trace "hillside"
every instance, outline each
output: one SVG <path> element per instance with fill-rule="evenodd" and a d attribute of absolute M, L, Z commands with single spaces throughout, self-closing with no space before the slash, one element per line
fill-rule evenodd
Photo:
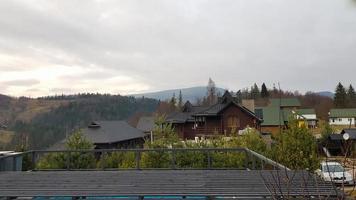
<path fill-rule="evenodd" d="M 0 115 L 3 123 L 5 122 L 8 128 L 6 130 L 7 135 L 0 133 L 3 141 L 9 142 L 9 138 L 14 137 L 12 141 L 6 144 L 0 142 L 0 149 L 9 148 L 13 148 L 19 144 L 25 144 L 32 149 L 43 149 L 64 138 L 66 134 L 70 133 L 75 129 L 84 128 L 91 120 L 125 120 L 136 113 L 149 113 L 155 111 L 158 104 L 157 100 L 145 98 L 138 98 L 115 95 L 86 94 L 86 95 L 53 97 L 49 97 L 37 99 L 27 99 L 8 98 L 9 103 L 1 109 Z M 14 132 L 14 135 L 9 134 Z"/>
<path fill-rule="evenodd" d="M 165 100 L 170 99 L 174 93 L 177 98 L 178 96 L 180 91 L 182 92 L 182 96 L 184 101 L 190 100 L 188 101 L 194 102 L 199 98 L 206 96 L 207 92 L 207 88 L 203 86 L 197 86 L 199 87 L 194 87 L 178 89 L 174 89 L 161 91 L 148 93 L 136 94 L 130 95 L 136 97 L 141 97 L 143 96 L 147 98 L 152 98 L 160 100 Z M 219 92 L 223 94 L 225 90 L 221 88 L 217 88 L 217 92 Z"/>

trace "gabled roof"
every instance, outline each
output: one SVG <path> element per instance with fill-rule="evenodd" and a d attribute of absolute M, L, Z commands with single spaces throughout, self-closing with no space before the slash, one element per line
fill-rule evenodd
<path fill-rule="evenodd" d="M 181 123 L 190 122 L 194 122 L 194 118 L 193 115 L 198 112 L 202 111 L 208 108 L 209 107 L 203 106 L 192 106 L 188 109 L 183 109 L 183 112 L 174 112 L 168 115 L 166 119 L 166 122 L 171 123 Z"/>
<path fill-rule="evenodd" d="M 275 126 L 284 125 L 286 121 L 287 123 L 291 117 L 295 114 L 299 116 L 299 120 L 300 118 L 305 119 L 309 119 L 303 116 L 303 115 L 315 113 L 314 109 L 300 109 L 296 110 L 288 109 L 280 109 L 279 107 L 269 106 L 267 107 L 258 107 L 255 109 L 255 113 L 257 113 L 259 117 L 262 117 L 263 121 L 261 125 L 264 126 Z"/>
<path fill-rule="evenodd" d="M 294 98 L 280 98 L 282 99 L 277 98 L 274 98 L 270 99 L 270 106 L 272 106 L 279 107 L 277 106 L 284 107 L 300 107 L 301 105 L 300 101 L 298 100 L 300 99 Z"/>
<path fill-rule="evenodd" d="M 94 122 L 90 124 L 87 128 L 83 130 L 83 135 L 93 143 L 96 144 L 110 143 L 114 143 L 128 140 L 140 138 L 144 138 L 146 135 L 140 130 L 131 126 L 125 121 L 97 121 L 99 122 Z"/>
<path fill-rule="evenodd" d="M 155 121 L 154 117 L 141 117 L 139 120 L 137 125 L 136 128 L 140 130 L 145 132 L 149 132 L 153 130 L 155 125 Z"/>
<path fill-rule="evenodd" d="M 284 120 L 283 112 L 280 113 L 280 117 L 279 114 L 280 110 L 281 111 L 278 107 L 260 107 L 255 109 L 255 112 L 262 116 L 263 122 L 260 124 L 263 126 L 273 126 L 284 125 Z"/>
<path fill-rule="evenodd" d="M 302 115 L 309 115 L 316 114 L 315 109 L 312 108 L 308 109 L 310 108 L 306 109 L 300 109 L 296 110 L 296 113 Z"/>
<path fill-rule="evenodd" d="M 129 140 L 138 138 L 142 138 L 146 136 L 142 131 L 130 126 L 127 122 L 123 121 L 100 121 L 96 122 L 92 122 L 87 128 L 83 130 L 83 136 L 91 142 L 95 144 L 112 143 Z M 47 148 L 47 150 L 66 150 L 66 139 L 64 139 Z"/>
<path fill-rule="evenodd" d="M 213 105 L 207 109 L 200 112 L 194 114 L 193 116 L 212 116 L 220 114 L 224 109 L 231 105 L 237 106 L 239 108 L 244 112 L 251 116 L 252 117 L 256 119 L 261 121 L 262 120 L 251 111 L 245 107 L 244 107 L 233 101 L 224 101 L 227 103 L 218 103 Z"/>
<path fill-rule="evenodd" d="M 257 120 L 261 121 L 262 120 L 251 111 L 245 107 L 240 105 L 234 101 L 234 99 L 231 94 L 227 91 L 226 90 L 224 94 L 219 100 L 219 102 L 211 106 L 192 106 L 192 105 L 189 101 L 184 105 L 182 111 L 184 112 L 175 112 L 167 116 L 166 122 L 171 123 L 177 123 L 194 122 L 194 117 L 199 116 L 214 116 L 219 114 L 226 108 L 231 105 L 238 106 L 241 110 Z"/>
<path fill-rule="evenodd" d="M 348 117 L 352 118 L 356 117 L 356 108 L 346 108 L 342 109 L 332 109 L 330 110 L 330 114 L 329 116 L 333 118 L 339 117 L 341 118 L 343 117 L 348 118 Z"/>

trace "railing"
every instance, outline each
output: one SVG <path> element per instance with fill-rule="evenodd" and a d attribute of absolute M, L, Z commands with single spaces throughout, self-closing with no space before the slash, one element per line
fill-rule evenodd
<path fill-rule="evenodd" d="M 199 127 L 195 128 L 194 133 L 197 135 L 214 135 L 218 136 L 219 134 L 223 133 L 223 130 L 220 128 L 212 128 L 201 126 L 203 127 Z"/>
<path fill-rule="evenodd" d="M 84 150 L 60 150 L 56 151 L 38 150 L 29 151 L 14 155 L 0 157 L 0 171 L 10 170 L 5 166 L 12 162 L 11 171 L 18 171 L 19 165 L 23 165 L 20 168 L 25 171 L 30 170 L 111 170 L 134 169 L 138 170 L 143 169 L 244 169 L 251 170 L 260 169 L 289 170 L 288 168 L 264 156 L 246 148 L 173 148 L 169 149 L 106 149 Z M 50 166 L 45 165 L 50 164 L 58 163 L 58 165 Z M 22 158 L 22 163 L 17 162 L 18 158 Z M 119 162 L 124 159 L 124 163 Z M 46 159 L 48 163 L 45 163 Z"/>

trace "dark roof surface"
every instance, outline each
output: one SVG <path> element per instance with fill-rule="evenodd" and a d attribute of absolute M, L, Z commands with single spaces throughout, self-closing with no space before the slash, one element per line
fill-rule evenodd
<path fill-rule="evenodd" d="M 110 143 L 118 142 L 123 141 L 129 140 L 131 139 L 142 138 L 146 136 L 142 131 L 129 125 L 126 121 L 99 121 L 91 124 L 88 126 L 96 127 L 98 128 L 87 128 L 83 130 L 83 136 L 95 144 Z M 47 148 L 47 150 L 66 150 L 66 139 L 64 139 Z"/>
<path fill-rule="evenodd" d="M 332 140 L 344 140 L 343 135 L 343 134 L 348 133 L 349 135 L 349 139 L 352 140 L 356 140 L 356 128 L 352 128 L 350 129 L 343 129 L 340 134 L 330 134 L 329 138 Z"/>
<path fill-rule="evenodd" d="M 350 137 L 350 139 L 355 140 L 356 140 L 356 128 L 352 128 L 350 129 L 344 129 L 341 131 L 341 135 L 342 134 L 348 133 Z"/>
<path fill-rule="evenodd" d="M 186 109 L 183 108 L 183 110 L 187 110 L 188 111 L 182 112 L 176 112 L 172 113 L 167 116 L 166 121 L 170 123 L 181 123 L 190 122 L 194 122 L 194 118 L 193 115 L 199 112 L 207 109 L 209 107 L 203 106 L 190 106 L 188 110 Z"/>
<path fill-rule="evenodd" d="M 155 125 L 155 118 L 153 117 L 141 117 L 139 120 L 137 125 L 136 128 L 140 130 L 145 132 L 149 132 L 153 130 Z"/>
<path fill-rule="evenodd" d="M 145 134 L 140 130 L 131 126 L 125 121 L 99 121 L 94 123 L 98 125 L 101 127 L 93 128 L 89 128 L 89 127 L 83 130 L 83 135 L 88 139 L 95 144 L 109 143 L 113 143 L 123 141 L 139 138 L 141 138 L 145 137 Z"/>
<path fill-rule="evenodd" d="M 304 171 L 288 171 L 283 173 L 271 170 L 160 170 L 124 170 L 120 171 L 40 171 L 18 172 L 0 172 L 0 196 L 5 197 L 40 197 L 44 196 L 67 197 L 88 197 L 139 196 L 187 196 L 240 197 L 237 199 L 261 198 L 266 199 L 282 196 L 292 197 L 298 199 L 316 197 L 322 198 L 320 199 L 335 197 L 337 194 L 333 188 L 332 184 L 322 180 L 317 176 Z M 292 179 L 286 177 L 293 177 Z"/>
<path fill-rule="evenodd" d="M 182 110 L 184 111 L 182 112 L 177 112 L 173 113 L 168 116 L 166 121 L 170 123 L 181 123 L 190 122 L 188 121 L 194 122 L 194 117 L 199 116 L 216 116 L 226 108 L 231 105 L 234 105 L 238 107 L 244 112 L 256 119 L 260 121 L 262 120 L 259 117 L 254 114 L 254 112 L 243 106 L 236 103 L 234 99 L 228 91 L 225 91 L 223 97 L 219 99 L 218 103 L 215 104 L 210 106 L 192 106 L 188 101 L 184 106 Z"/>

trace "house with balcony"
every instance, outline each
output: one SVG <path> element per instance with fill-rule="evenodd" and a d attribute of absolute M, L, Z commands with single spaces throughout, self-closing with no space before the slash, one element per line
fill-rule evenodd
<path fill-rule="evenodd" d="M 254 112 L 249 109 L 238 102 L 236 98 L 231 95 L 227 90 L 215 105 L 207 106 L 194 106 L 188 100 L 185 104 L 180 112 L 176 112 L 168 115 L 166 121 L 172 124 L 181 139 L 193 139 L 196 137 L 213 137 L 219 135 L 228 135 L 235 133 L 248 127 L 259 129 L 262 120 L 256 116 Z"/>

